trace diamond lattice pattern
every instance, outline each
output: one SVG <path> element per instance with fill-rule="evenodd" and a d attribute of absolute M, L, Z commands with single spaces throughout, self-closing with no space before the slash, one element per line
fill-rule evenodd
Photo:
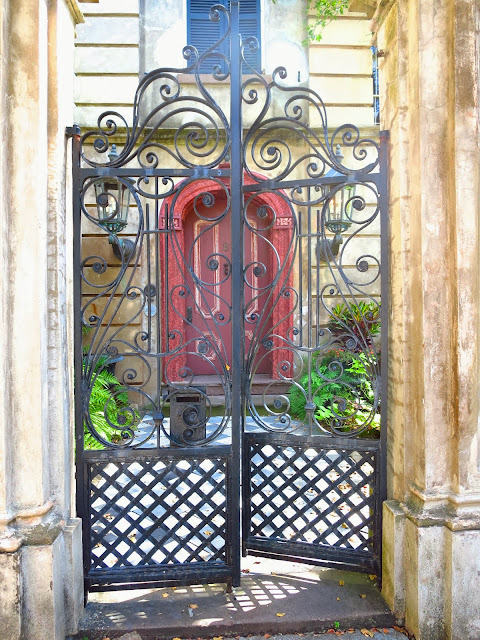
<path fill-rule="evenodd" d="M 306 447 L 253 444 L 250 449 L 251 461 L 251 535 L 264 538 L 325 545 L 372 553 L 374 513 L 375 454 L 371 452 L 332 450 L 310 447 Z"/>
<path fill-rule="evenodd" d="M 183 563 L 216 562 L 225 562 L 226 526 L 226 459 L 214 459 L 162 461 L 137 460 L 130 462 L 112 462 L 91 464 L 90 507 L 91 541 L 91 569 Z"/>

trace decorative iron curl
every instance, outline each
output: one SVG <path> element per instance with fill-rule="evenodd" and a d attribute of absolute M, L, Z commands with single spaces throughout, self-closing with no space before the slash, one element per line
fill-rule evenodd
<path fill-rule="evenodd" d="M 200 66 L 215 55 L 215 62 L 212 71 L 215 81 L 225 80 L 229 75 L 229 61 L 224 55 L 215 50 L 230 36 L 230 20 L 228 11 L 221 5 L 214 5 L 210 11 L 210 20 L 217 23 L 223 14 L 228 27 L 218 41 L 214 43 L 200 56 L 194 46 L 188 46 L 183 49 L 183 56 L 189 65 L 185 68 L 164 68 L 156 69 L 145 75 L 137 87 L 134 101 L 132 127 L 129 126 L 125 117 L 116 111 L 106 111 L 98 118 L 96 130 L 86 132 L 80 139 L 81 157 L 86 164 L 93 167 L 122 167 L 135 158 L 143 147 L 154 144 L 184 166 L 192 168 L 201 159 L 208 160 L 205 166 L 213 166 L 224 159 L 229 149 L 230 130 L 227 118 L 205 86 L 199 72 Z M 125 131 L 125 144 L 115 160 L 99 160 L 87 156 L 85 150 L 93 142 L 93 150 L 101 154 L 107 154 L 110 146 L 110 139 L 121 131 Z M 177 132 L 174 152 L 167 144 L 155 143 L 154 137 L 159 130 L 167 127 L 173 117 L 172 126 Z M 197 87 L 201 97 L 191 94 L 189 84 L 184 92 L 177 76 L 182 73 L 189 74 L 194 73 Z M 153 91 L 161 100 L 146 116 L 142 105 L 149 101 L 147 91 Z M 197 117 L 197 121 L 178 125 L 177 115 L 183 119 L 187 111 Z M 226 134 L 225 144 L 220 148 L 219 121 Z M 194 161 L 184 155 L 181 150 L 180 136 Z M 158 166 L 158 157 L 146 160 L 149 166 Z M 222 70 L 218 62 L 219 56 L 226 70 Z M 189 127 L 194 127 L 194 131 L 184 132 Z M 211 128 L 215 131 L 212 137 Z"/>

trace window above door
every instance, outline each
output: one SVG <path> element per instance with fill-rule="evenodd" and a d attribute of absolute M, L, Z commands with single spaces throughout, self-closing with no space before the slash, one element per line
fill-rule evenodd
<path fill-rule="evenodd" d="M 224 33 L 225 27 L 223 15 L 217 23 L 209 21 L 209 10 L 213 3 L 205 0 L 187 0 L 187 36 L 188 44 L 195 46 L 202 55 L 210 46 L 220 39 L 220 35 Z M 255 36 L 260 46 L 255 52 L 247 48 L 244 55 L 247 63 L 257 72 L 261 72 L 261 33 L 260 0 L 240 0 L 240 32 L 244 42 L 247 37 Z M 220 44 L 217 57 L 212 56 L 200 66 L 200 73 L 212 73 L 214 65 L 219 63 L 223 71 L 225 67 L 224 57 L 229 59 L 228 51 L 229 43 L 228 39 Z M 221 4 L 230 10 L 230 0 L 217 0 L 216 4 Z M 243 74 L 252 73 L 245 63 L 242 69 Z"/>

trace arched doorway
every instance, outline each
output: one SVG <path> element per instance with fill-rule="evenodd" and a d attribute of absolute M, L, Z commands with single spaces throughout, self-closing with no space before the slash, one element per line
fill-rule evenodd
<path fill-rule="evenodd" d="M 198 179 L 178 184 L 178 194 L 166 200 L 160 211 L 159 227 L 170 230 L 170 239 L 164 238 L 161 242 L 161 258 L 169 266 L 164 272 L 162 299 L 164 347 L 165 351 L 172 351 L 172 341 L 183 340 L 187 347 L 167 363 L 164 373 L 165 382 L 181 382 L 186 370 L 196 377 L 219 375 L 218 356 L 222 357 L 229 368 L 231 361 L 231 337 L 230 308 L 232 295 L 230 278 L 232 245 L 229 194 L 230 178 Z M 245 194 L 244 275 L 245 337 L 246 347 L 254 339 L 256 319 L 263 306 L 270 305 L 272 309 L 265 312 L 261 330 L 264 336 L 283 319 L 292 322 L 288 312 L 294 300 L 272 296 L 272 277 L 277 274 L 279 264 L 287 265 L 293 222 L 292 212 L 286 201 L 276 193 L 261 193 L 254 196 Z M 260 340 L 256 352 L 255 375 L 264 385 L 274 379 L 279 361 L 285 359 L 285 355 L 275 350 L 270 354 Z M 278 283 L 278 289 L 291 285 L 292 275 Z M 246 185 L 255 183 L 252 178 L 245 174 L 244 181 Z"/>

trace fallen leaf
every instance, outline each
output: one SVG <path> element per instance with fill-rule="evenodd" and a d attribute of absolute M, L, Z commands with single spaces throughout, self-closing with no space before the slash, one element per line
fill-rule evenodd
<path fill-rule="evenodd" d="M 327 634 L 335 634 L 335 630 L 333 629 L 328 629 L 327 632 Z"/>
<path fill-rule="evenodd" d="M 178 588 L 174 586 L 171 587 L 172 590 L 176 590 Z M 174 638 L 173 640 L 178 640 Z"/>
<path fill-rule="evenodd" d="M 335 598 L 338 600 L 336 601 L 340 601 L 340 597 Z"/>
<path fill-rule="evenodd" d="M 169 594 L 167 593 L 162 593 L 162 597 L 164 598 L 168 598 L 169 596 Z"/>
<path fill-rule="evenodd" d="M 364 636 L 369 637 L 374 637 L 374 635 L 370 630 L 366 629 L 361 629 L 361 632 Z"/>
<path fill-rule="evenodd" d="M 188 606 L 192 609 L 196 609 L 198 608 L 198 604 L 189 604 Z"/>
<path fill-rule="evenodd" d="M 397 631 L 405 635 L 408 635 L 405 629 L 397 626 L 393 625 L 393 628 Z"/>
<path fill-rule="evenodd" d="M 344 586 L 344 581 L 342 580 L 340 580 L 339 583 L 340 586 Z"/>
<path fill-rule="evenodd" d="M 212 639 L 214 640 L 223 640 L 223 636 L 217 636 Z"/>
<path fill-rule="evenodd" d="M 181 638 L 175 637 L 171 640 L 181 640 Z"/>
<path fill-rule="evenodd" d="M 247 569 L 242 569 L 242 572 L 245 573 L 250 573 L 250 569 L 246 568 Z"/>
<path fill-rule="evenodd" d="M 366 594 L 359 594 L 361 599 L 366 598 Z"/>
<path fill-rule="evenodd" d="M 376 579 L 376 575 L 372 574 L 370 574 L 369 577 L 369 579 L 373 581 L 374 580 Z"/>
<path fill-rule="evenodd" d="M 285 613 L 276 613 L 277 618 L 278 617 L 282 617 L 285 616 Z"/>
<path fill-rule="evenodd" d="M 269 638 L 271 637 L 271 634 L 266 633 L 265 635 L 264 633 L 264 638 L 268 639 Z"/>
<path fill-rule="evenodd" d="M 382 629 L 382 630 L 384 634 L 388 634 L 389 633 L 389 629 L 385 628 Z"/>

